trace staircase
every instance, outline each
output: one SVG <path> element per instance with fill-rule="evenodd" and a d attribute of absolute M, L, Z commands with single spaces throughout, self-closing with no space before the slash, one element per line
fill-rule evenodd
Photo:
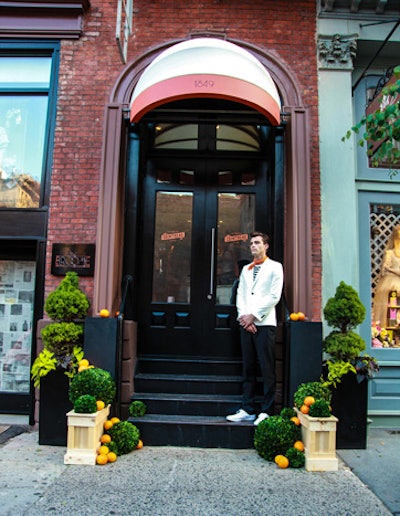
<path fill-rule="evenodd" d="M 225 420 L 226 415 L 233 413 L 240 407 L 242 386 L 241 367 L 241 360 L 207 358 L 142 356 L 138 358 L 138 364 L 135 376 L 135 393 L 131 400 L 142 400 L 147 406 L 146 416 L 135 418 L 131 416 L 127 419 L 139 428 L 143 442 L 147 445 L 160 446 L 183 446 L 211 448 L 247 449 L 253 447 L 254 427 L 253 423 L 231 423 Z"/>

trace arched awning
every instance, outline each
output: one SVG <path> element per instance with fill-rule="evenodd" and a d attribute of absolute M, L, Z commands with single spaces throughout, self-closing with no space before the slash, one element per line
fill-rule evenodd
<path fill-rule="evenodd" d="M 197 38 L 174 45 L 162 52 L 143 72 L 133 92 L 130 109 L 131 122 L 138 122 L 144 114 L 165 103 L 190 98 L 216 98 L 234 101 L 247 105 L 263 114 L 274 125 L 279 125 L 281 105 L 277 89 L 269 73 L 259 61 L 251 53 L 232 43 L 214 38 Z"/>

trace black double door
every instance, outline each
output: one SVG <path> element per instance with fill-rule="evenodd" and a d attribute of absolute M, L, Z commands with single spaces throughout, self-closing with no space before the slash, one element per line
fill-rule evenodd
<path fill-rule="evenodd" d="M 249 245 L 250 233 L 255 229 L 273 232 L 274 171 L 270 161 L 256 157 L 221 158 L 217 157 L 159 157 L 148 158 L 142 186 L 142 206 L 137 250 L 141 257 L 137 277 L 138 331 L 138 354 L 210 357 L 240 357 L 236 311 L 232 297 L 232 287 L 244 261 L 250 260 Z"/>

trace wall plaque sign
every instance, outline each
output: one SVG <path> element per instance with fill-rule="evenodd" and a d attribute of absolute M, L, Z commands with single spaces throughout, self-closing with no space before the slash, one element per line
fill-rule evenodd
<path fill-rule="evenodd" d="M 64 275 L 68 272 L 73 271 L 82 276 L 94 276 L 95 250 L 95 244 L 59 244 L 53 244 L 52 249 L 51 273 L 54 275 Z"/>

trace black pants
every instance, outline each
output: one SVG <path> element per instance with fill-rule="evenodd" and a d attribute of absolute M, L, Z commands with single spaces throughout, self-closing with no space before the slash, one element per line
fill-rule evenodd
<path fill-rule="evenodd" d="M 256 413 L 254 404 L 256 391 L 257 358 L 259 363 L 262 376 L 263 386 L 263 394 L 260 412 L 270 412 L 274 402 L 275 392 L 275 346 L 276 326 L 257 326 L 257 333 L 252 334 L 240 327 L 241 342 L 243 365 L 243 393 L 242 408 L 250 414 Z"/>

